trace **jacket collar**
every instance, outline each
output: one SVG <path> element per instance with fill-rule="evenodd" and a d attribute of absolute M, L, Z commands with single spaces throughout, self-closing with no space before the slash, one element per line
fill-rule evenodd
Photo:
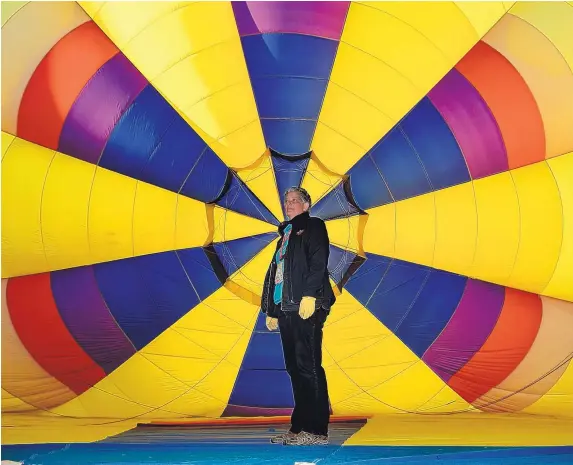
<path fill-rule="evenodd" d="M 291 223 L 294 232 L 306 228 L 307 223 L 310 217 L 309 211 L 300 214 L 295 217 L 291 220 L 281 223 L 279 227 L 279 232 L 282 236 L 285 229 Z"/>

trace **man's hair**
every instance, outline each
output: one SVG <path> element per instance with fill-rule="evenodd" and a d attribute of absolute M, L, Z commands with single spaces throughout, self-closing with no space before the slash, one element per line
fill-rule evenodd
<path fill-rule="evenodd" d="M 285 191 L 284 196 L 285 201 L 287 196 L 290 193 L 297 193 L 302 203 L 308 203 L 309 205 L 309 211 L 312 204 L 311 198 L 309 194 L 304 188 L 298 187 L 290 187 Z"/>

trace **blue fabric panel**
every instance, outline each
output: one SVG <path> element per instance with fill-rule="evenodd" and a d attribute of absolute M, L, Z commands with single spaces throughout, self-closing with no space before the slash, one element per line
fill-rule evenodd
<path fill-rule="evenodd" d="M 228 403 L 234 405 L 242 405 L 254 407 L 279 408 L 290 408 L 294 407 L 294 403 L 290 378 L 286 370 L 240 370 L 236 380 L 234 388 Z"/>
<path fill-rule="evenodd" d="M 81 347 L 105 372 L 109 374 L 131 357 L 135 353 L 135 349 L 117 323 L 111 314 L 104 300 L 95 278 L 92 266 L 81 266 L 50 272 L 50 282 L 53 296 L 60 316 L 70 333 Z"/>
<path fill-rule="evenodd" d="M 265 327 L 265 330 L 253 334 L 245 355 L 242 366 L 242 370 L 286 370 L 285 366 L 280 335 L 278 331 L 269 332 Z"/>
<path fill-rule="evenodd" d="M 402 128 L 419 156 L 430 179 L 433 188 L 437 190 L 470 181 L 470 177 L 466 163 L 461 150 L 455 138 L 446 122 L 428 98 L 424 97 L 404 119 L 401 123 Z"/>
<path fill-rule="evenodd" d="M 166 131 L 176 118 L 180 118 L 176 112 L 165 100 L 152 85 L 147 85 L 122 116 L 114 128 L 110 136 L 99 162 L 100 166 L 134 178 L 139 179 L 144 167 Z"/>
<path fill-rule="evenodd" d="M 348 201 L 347 196 L 345 192 L 343 183 L 339 183 L 339 184 L 315 204 L 315 205 L 312 209 L 313 216 L 316 216 L 326 221 L 333 219 L 347 217 L 358 214 L 358 209 Z"/>
<path fill-rule="evenodd" d="M 152 152 L 149 160 L 143 169 L 140 180 L 176 192 L 180 190 L 187 176 L 205 149 L 206 144 L 182 118 L 177 115 Z"/>
<path fill-rule="evenodd" d="M 408 313 L 412 304 L 423 287 L 430 272 L 429 268 L 419 265 L 397 260 L 393 260 L 379 285 L 366 306 L 383 324 L 394 332 L 402 320 Z"/>
<path fill-rule="evenodd" d="M 221 284 L 211 265 L 203 248 L 199 247 L 196 248 L 184 249 L 176 251 L 184 269 L 192 283 L 194 288 L 201 300 L 204 300 L 221 287 Z"/>
<path fill-rule="evenodd" d="M 392 260 L 386 257 L 368 253 L 366 253 L 366 259 L 345 285 L 345 289 L 349 291 L 362 305 L 366 306 L 370 298 L 373 294 L 384 275 L 387 271 Z"/>
<path fill-rule="evenodd" d="M 252 78 L 251 80 L 260 118 L 308 119 L 317 120 L 327 83 L 327 80 L 311 78 L 281 77 L 271 76 L 270 77 Z"/>
<path fill-rule="evenodd" d="M 392 195 L 396 201 L 420 195 L 431 191 L 431 187 L 428 180 L 421 163 L 417 155 L 404 135 L 398 126 L 391 130 L 375 148 L 369 153 L 386 181 Z"/>
<path fill-rule="evenodd" d="M 188 278 L 175 252 L 166 252 L 93 265 L 98 284 L 106 302 L 115 319 L 138 350 L 142 348 L 189 311 L 199 303 L 199 298 Z"/>
<path fill-rule="evenodd" d="M 267 233 L 254 236 L 214 244 L 215 250 L 228 275 L 231 275 L 253 258 L 273 240 L 278 237 L 278 233 Z"/>
<path fill-rule="evenodd" d="M 258 35 L 246 36 L 241 39 L 244 53 L 250 76 L 257 77 L 266 75 L 279 76 L 305 76 L 325 79 L 329 78 L 337 49 L 338 43 L 332 40 L 301 34 L 270 33 Z"/>
<path fill-rule="evenodd" d="M 310 151 L 310 144 L 317 124 L 315 120 L 273 119 L 261 119 L 261 123 L 267 146 L 284 155 L 299 155 Z"/>
<path fill-rule="evenodd" d="M 216 202 L 217 205 L 246 215 L 278 226 L 279 222 L 267 208 L 262 203 L 235 174 L 233 174 L 230 186 L 223 196 Z"/>
<path fill-rule="evenodd" d="M 285 408 L 294 407 L 290 379 L 285 367 L 280 334 L 278 331 L 269 332 L 265 325 L 266 315 L 259 312 L 256 326 L 250 340 L 232 393 L 228 404 L 262 407 L 280 407 Z M 264 387 L 273 387 L 268 390 Z"/>
<path fill-rule="evenodd" d="M 356 204 L 363 210 L 390 203 L 392 202 L 392 197 L 381 175 L 373 161 L 369 155 L 365 155 L 349 171 L 351 191 Z"/>
<path fill-rule="evenodd" d="M 281 205 L 284 217 L 286 218 L 286 216 L 283 199 L 284 192 L 289 188 L 294 186 L 299 187 L 309 162 L 310 158 L 308 158 L 293 160 L 284 159 L 280 157 L 272 156 L 271 158 L 273 165 L 279 196 L 281 200 Z"/>
<path fill-rule="evenodd" d="M 417 355 L 421 357 L 447 324 L 457 307 L 465 289 L 467 278 L 456 274 L 437 270 L 432 270 L 427 281 L 412 307 L 396 331 L 396 335 Z"/>
<path fill-rule="evenodd" d="M 158 334 L 155 330 L 153 321 L 154 305 L 139 273 L 138 266 L 132 258 L 93 265 L 94 273 L 100 290 L 109 310 L 126 335 L 138 350 Z"/>
<path fill-rule="evenodd" d="M 354 252 L 342 249 L 331 244 L 328 265 L 328 271 L 335 283 L 339 284 L 342 280 L 345 274 L 352 263 L 356 256 Z"/>
<path fill-rule="evenodd" d="M 207 203 L 213 202 L 222 194 L 229 171 L 225 165 L 208 146 L 203 152 L 196 164 L 193 167 L 181 191 L 181 194 L 201 201 Z"/>

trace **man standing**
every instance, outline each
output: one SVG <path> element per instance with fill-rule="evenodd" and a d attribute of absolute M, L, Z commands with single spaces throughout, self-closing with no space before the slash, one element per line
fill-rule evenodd
<path fill-rule="evenodd" d="M 336 299 L 330 284 L 327 267 L 329 256 L 329 239 L 324 221 L 309 214 L 311 199 L 307 191 L 293 186 L 285 192 L 284 199 L 287 220 L 279 226 L 280 239 L 265 278 L 261 305 L 261 309 L 266 315 L 266 327 L 272 331 L 279 328 L 286 368 L 291 380 L 295 404 L 291 419 L 291 427 L 286 433 L 273 437 L 270 442 L 295 445 L 328 444 L 329 402 L 326 376 L 322 364 L 322 348 L 323 326 L 330 310 Z"/>

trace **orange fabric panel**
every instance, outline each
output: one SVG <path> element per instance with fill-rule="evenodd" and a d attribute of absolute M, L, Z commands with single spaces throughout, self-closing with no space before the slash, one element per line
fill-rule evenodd
<path fill-rule="evenodd" d="M 461 72 L 472 84 L 476 88 L 491 110 L 501 131 L 508 157 L 509 170 L 540 161 L 545 159 L 546 144 L 544 127 L 542 117 L 533 95 L 525 81 L 509 61 L 493 48 L 480 40 L 456 66 L 457 70 Z"/>
<path fill-rule="evenodd" d="M 60 134 L 66 118 L 74 102 L 86 84 L 103 64 L 120 51 L 92 20 L 81 25 L 62 38 L 50 51 L 38 65 L 24 92 L 19 109 L 17 135 L 27 140 L 57 151 Z"/>
<path fill-rule="evenodd" d="M 448 385 L 470 404 L 498 385 L 511 374 L 527 355 L 537 335 L 542 320 L 542 304 L 538 295 L 509 288 L 506 287 L 504 304 L 499 318 L 492 332 L 482 347 L 468 362 L 464 367 L 449 380 Z"/>

